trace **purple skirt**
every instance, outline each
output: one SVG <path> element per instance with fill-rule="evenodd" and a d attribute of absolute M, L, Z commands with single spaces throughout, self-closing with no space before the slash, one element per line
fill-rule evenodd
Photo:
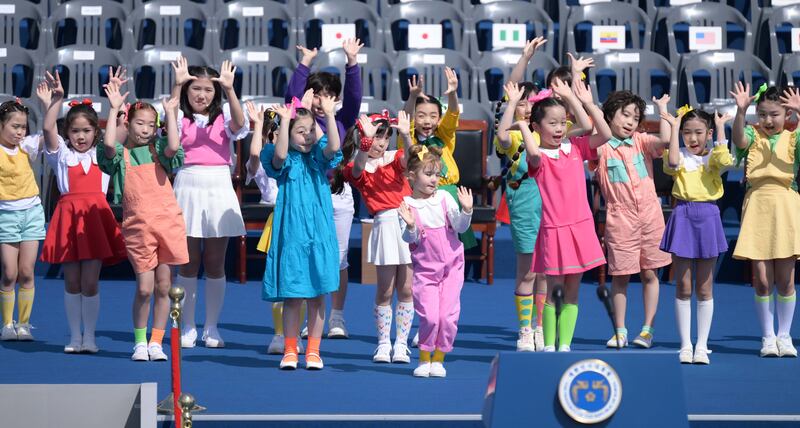
<path fill-rule="evenodd" d="M 661 250 L 683 258 L 710 258 L 717 257 L 728 250 L 727 240 L 723 230 L 719 209 L 715 202 L 698 202 L 678 201 L 666 225 L 664 234 L 660 246 Z"/>

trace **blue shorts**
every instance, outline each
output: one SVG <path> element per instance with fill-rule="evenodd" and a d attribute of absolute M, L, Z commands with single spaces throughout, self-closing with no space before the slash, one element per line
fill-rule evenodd
<path fill-rule="evenodd" d="M 542 213 L 542 201 L 538 186 L 533 178 L 527 178 L 521 182 L 519 187 L 515 190 L 506 185 L 506 199 L 509 211 L 512 240 L 516 254 L 533 254 L 539 230 Z"/>
<path fill-rule="evenodd" d="M 0 243 L 16 243 L 26 241 L 37 241 L 44 240 L 46 236 L 43 206 L 40 204 L 24 210 L 0 210 Z"/>

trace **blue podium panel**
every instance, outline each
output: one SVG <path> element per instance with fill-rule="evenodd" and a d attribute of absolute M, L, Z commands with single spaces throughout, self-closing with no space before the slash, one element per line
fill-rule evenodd
<path fill-rule="evenodd" d="M 680 365 L 674 352 L 644 351 L 627 351 L 575 351 L 567 353 L 499 353 L 493 361 L 483 412 L 483 424 L 488 427 L 533 427 L 584 426 L 590 424 L 606 427 L 689 427 Z"/>

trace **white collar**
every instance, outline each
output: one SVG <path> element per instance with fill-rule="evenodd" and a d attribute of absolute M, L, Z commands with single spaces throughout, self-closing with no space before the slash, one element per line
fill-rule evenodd
<path fill-rule="evenodd" d="M 3 145 L 1 146 L 0 146 L 7 154 L 13 156 L 19 153 L 19 146 L 15 146 L 14 148 L 7 148 L 7 147 Z"/>
<path fill-rule="evenodd" d="M 437 191 L 431 196 L 427 198 L 421 199 L 417 199 L 410 196 L 405 196 L 404 201 L 409 205 L 417 209 L 421 209 L 427 206 L 436 206 L 440 205 L 443 197 L 443 192 L 446 193 L 445 191 L 437 189 Z"/>
<path fill-rule="evenodd" d="M 706 155 L 702 156 L 695 155 L 688 151 L 685 147 L 681 147 L 680 150 L 681 160 L 681 164 L 684 170 L 688 172 L 696 171 L 702 166 L 707 167 L 711 152 L 710 150 Z"/>
<path fill-rule="evenodd" d="M 386 150 L 381 158 L 369 158 L 365 165 L 364 170 L 369 173 L 373 173 L 377 171 L 377 169 L 387 165 L 393 162 L 395 158 L 397 151 L 392 151 Z"/>
<path fill-rule="evenodd" d="M 567 156 L 571 151 L 571 144 L 568 140 L 566 141 L 562 141 L 559 148 L 553 149 L 548 149 L 541 146 L 538 148 L 541 152 L 552 159 L 559 159 L 560 155 L 559 152 L 563 152 Z"/>
<path fill-rule="evenodd" d="M 84 172 L 88 174 L 92 164 L 97 165 L 96 151 L 96 147 L 93 147 L 86 152 L 80 153 L 70 148 L 66 149 L 68 150 L 65 157 L 66 165 L 70 167 L 80 164 Z"/>

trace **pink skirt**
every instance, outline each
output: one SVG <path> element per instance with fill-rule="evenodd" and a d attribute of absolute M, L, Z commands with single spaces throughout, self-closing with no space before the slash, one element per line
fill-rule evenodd
<path fill-rule="evenodd" d="M 549 227 L 542 225 L 539 232 L 533 256 L 532 271 L 538 273 L 543 273 L 547 275 L 560 275 L 581 273 L 606 263 L 599 241 L 596 234 L 593 220 L 590 218 L 575 224 L 557 227 Z"/>

